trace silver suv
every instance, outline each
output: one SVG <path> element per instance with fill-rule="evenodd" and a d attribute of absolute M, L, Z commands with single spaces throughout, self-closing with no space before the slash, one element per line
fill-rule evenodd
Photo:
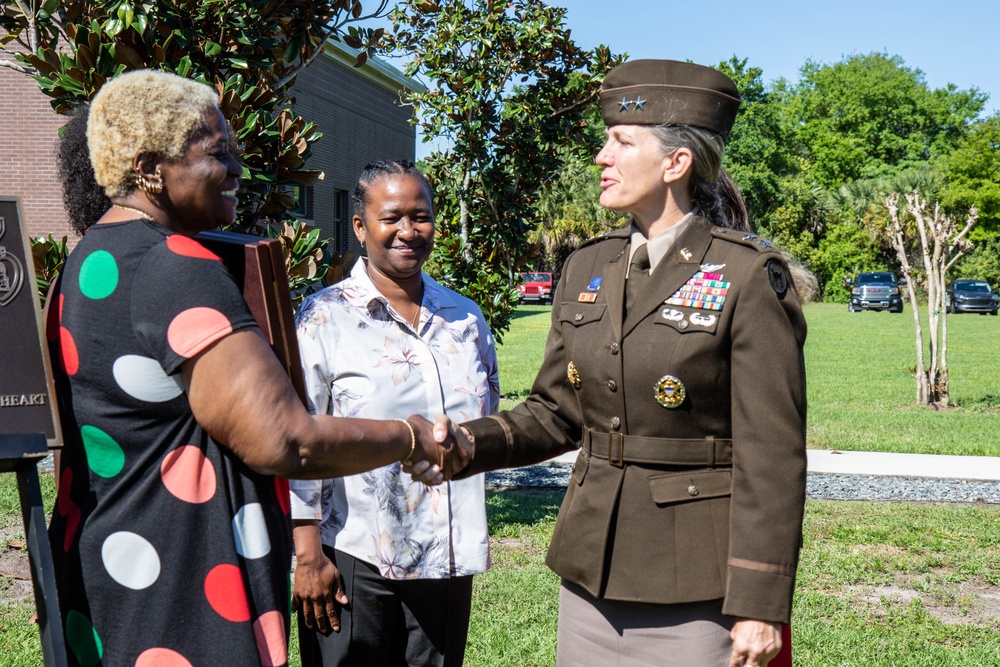
<path fill-rule="evenodd" d="M 866 272 L 859 274 L 854 280 L 846 279 L 847 285 L 851 287 L 851 295 L 848 307 L 849 312 L 858 312 L 864 310 L 887 310 L 893 313 L 903 313 L 903 303 L 900 291 L 901 284 L 905 286 L 905 280 L 901 283 L 893 272 Z"/>

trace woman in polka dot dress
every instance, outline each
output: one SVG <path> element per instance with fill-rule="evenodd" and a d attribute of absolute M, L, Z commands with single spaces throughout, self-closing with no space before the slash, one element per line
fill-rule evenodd
<path fill-rule="evenodd" d="M 84 236 L 66 263 L 47 328 L 57 364 L 60 402 L 66 441 L 61 457 L 58 496 L 50 530 L 68 651 L 72 664 L 140 667 L 279 666 L 287 663 L 290 543 L 288 476 L 327 477 L 361 472 L 403 459 L 420 479 L 436 484 L 468 461 L 456 447 L 451 458 L 435 442 L 435 426 L 420 417 L 383 422 L 310 416 L 297 398 L 222 262 L 192 237 L 198 232 L 234 222 L 241 168 L 234 156 L 213 88 L 163 72 L 138 71 L 110 80 L 92 101 L 87 135 L 96 178 L 115 205 Z"/>

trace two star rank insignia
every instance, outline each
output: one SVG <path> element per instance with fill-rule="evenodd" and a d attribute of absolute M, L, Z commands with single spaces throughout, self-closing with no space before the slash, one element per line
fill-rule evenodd
<path fill-rule="evenodd" d="M 666 304 L 694 308 L 718 311 L 722 310 L 730 285 L 730 281 L 724 281 L 721 273 L 698 271 L 676 292 L 665 301 Z"/>

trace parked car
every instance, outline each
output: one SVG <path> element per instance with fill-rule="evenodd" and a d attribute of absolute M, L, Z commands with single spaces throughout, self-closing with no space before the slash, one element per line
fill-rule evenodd
<path fill-rule="evenodd" d="M 847 278 L 846 282 L 851 288 L 851 295 L 848 307 L 849 312 L 858 312 L 864 310 L 873 310 L 877 311 L 886 310 L 893 313 L 902 313 L 904 307 L 899 288 L 906 283 L 898 280 L 893 272 L 862 272 L 854 279 Z"/>
<path fill-rule="evenodd" d="M 998 315 L 998 303 L 1000 299 L 997 293 L 986 281 L 978 280 L 956 280 L 949 287 L 947 293 L 947 308 L 950 313 L 955 314 L 969 312 L 988 313 L 994 316 Z"/>
<path fill-rule="evenodd" d="M 547 272 L 525 272 L 521 274 L 521 281 L 517 287 L 519 298 L 522 301 L 538 301 L 542 303 L 551 303 L 554 288 L 553 277 L 551 273 Z"/>

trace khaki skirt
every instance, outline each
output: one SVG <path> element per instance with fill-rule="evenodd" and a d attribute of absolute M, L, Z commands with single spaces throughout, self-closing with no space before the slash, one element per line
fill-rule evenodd
<path fill-rule="evenodd" d="M 722 600 L 669 605 L 617 601 L 595 598 L 578 586 L 563 579 L 560 594 L 557 657 L 557 667 L 728 667 L 732 648 L 730 632 L 735 619 L 721 614 Z"/>

